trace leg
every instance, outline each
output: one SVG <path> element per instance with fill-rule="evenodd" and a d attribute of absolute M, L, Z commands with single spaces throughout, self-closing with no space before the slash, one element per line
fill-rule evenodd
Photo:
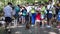
<path fill-rule="evenodd" d="M 42 20 L 42 27 L 44 27 L 44 20 Z"/>
<path fill-rule="evenodd" d="M 23 15 L 22 17 L 22 25 L 23 23 Z"/>
<path fill-rule="evenodd" d="M 37 19 L 35 22 L 35 27 L 37 27 Z"/>

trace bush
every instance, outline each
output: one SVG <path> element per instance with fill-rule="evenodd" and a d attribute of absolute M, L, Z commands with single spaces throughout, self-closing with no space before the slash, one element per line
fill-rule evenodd
<path fill-rule="evenodd" d="M 3 9 L 1 7 L 0 9 L 0 13 L 3 13 Z"/>

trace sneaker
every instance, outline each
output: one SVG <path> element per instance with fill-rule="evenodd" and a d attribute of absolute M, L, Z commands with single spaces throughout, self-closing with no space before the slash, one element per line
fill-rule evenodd
<path fill-rule="evenodd" d="M 51 28 L 51 26 L 47 25 L 46 26 L 47 28 Z"/>
<path fill-rule="evenodd" d="M 60 26 L 57 26 L 57 28 L 60 28 Z"/>
<path fill-rule="evenodd" d="M 10 31 L 10 30 L 11 29 L 7 30 Z"/>
<path fill-rule="evenodd" d="M 59 30 L 60 32 L 60 29 L 58 29 Z"/>
<path fill-rule="evenodd" d="M 46 28 L 43 26 L 39 27 L 42 28 Z"/>
<path fill-rule="evenodd" d="M 11 33 L 11 30 L 9 28 L 8 33 Z"/>
<path fill-rule="evenodd" d="M 35 25 L 30 25 L 33 27 Z"/>

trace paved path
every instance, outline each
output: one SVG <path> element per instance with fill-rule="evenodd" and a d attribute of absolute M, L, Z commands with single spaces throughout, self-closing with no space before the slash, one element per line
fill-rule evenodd
<path fill-rule="evenodd" d="M 28 30 L 25 29 L 25 25 L 22 25 L 17 27 L 11 26 L 11 34 L 60 34 L 58 29 L 54 28 L 43 28 L 39 27 L 39 28 L 32 27 Z M 3 31 L 0 30 L 0 34 L 7 34 L 2 28 Z"/>
<path fill-rule="evenodd" d="M 25 30 L 25 28 L 24 27 L 20 28 L 16 27 L 18 28 L 12 29 L 12 34 L 15 34 L 16 32 L 20 32 L 20 34 L 59 34 L 59 33 L 58 29 L 48 28 L 37 28 L 31 27 L 31 29 L 29 30 Z"/>
<path fill-rule="evenodd" d="M 25 27 L 15 27 L 17 28 L 12 28 L 11 30 L 11 34 L 60 34 L 58 30 L 59 29 L 51 28 L 36 28 L 32 27 L 28 30 L 25 29 Z M 6 32 L 3 33 L 6 34 Z"/>

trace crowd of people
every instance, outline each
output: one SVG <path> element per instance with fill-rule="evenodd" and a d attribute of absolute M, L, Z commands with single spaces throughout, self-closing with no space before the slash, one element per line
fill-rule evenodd
<path fill-rule="evenodd" d="M 48 3 L 44 3 L 40 4 L 37 6 L 34 5 L 34 3 L 31 7 L 27 2 L 27 4 L 22 6 L 23 5 L 14 5 L 13 7 L 13 4 L 9 2 L 8 5 L 3 8 L 4 14 L 6 25 L 5 27 L 7 27 L 8 24 L 10 26 L 12 21 L 12 17 L 14 17 L 17 21 L 18 26 L 19 25 L 22 24 L 26 24 L 26 28 L 29 28 L 31 24 L 33 27 L 33 25 L 37 27 L 38 26 L 43 27 L 47 26 L 45 27 L 51 27 L 55 24 L 54 23 L 58 24 L 56 26 L 60 27 L 60 3 L 54 4 L 50 1 Z"/>

